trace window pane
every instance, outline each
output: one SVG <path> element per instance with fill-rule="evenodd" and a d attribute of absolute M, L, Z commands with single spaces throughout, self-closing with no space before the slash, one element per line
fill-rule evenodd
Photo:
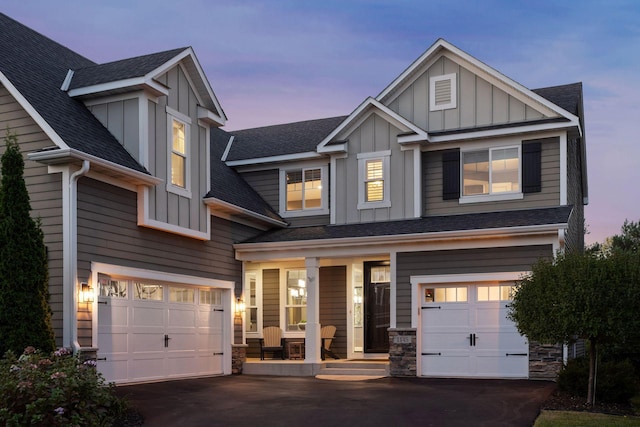
<path fill-rule="evenodd" d="M 513 286 L 501 286 L 501 300 L 506 301 L 512 300 L 515 291 L 515 287 Z"/>
<path fill-rule="evenodd" d="M 375 160 L 368 160 L 366 163 L 366 180 L 381 180 L 383 177 L 383 164 L 381 159 L 377 159 Z"/>
<path fill-rule="evenodd" d="M 163 289 L 162 285 L 149 284 L 137 282 L 134 282 L 134 298 L 141 300 L 150 300 L 163 301 Z"/>
<path fill-rule="evenodd" d="M 371 181 L 366 183 L 365 191 L 366 190 L 365 199 L 367 202 L 384 201 L 384 190 L 383 181 Z"/>
<path fill-rule="evenodd" d="M 181 123 L 174 120 L 173 123 L 173 138 L 172 151 L 182 154 L 186 154 L 185 147 L 185 124 Z"/>
<path fill-rule="evenodd" d="M 425 289 L 425 291 L 424 302 L 427 303 L 434 302 L 434 289 Z"/>
<path fill-rule="evenodd" d="M 463 153 L 463 195 L 489 194 L 489 151 L 480 151 L 478 152 L 469 152 Z"/>
<path fill-rule="evenodd" d="M 287 272 L 287 305 L 306 305 L 307 294 L 306 293 L 306 283 L 305 278 L 306 274 L 306 270 L 292 270 Z"/>
<path fill-rule="evenodd" d="M 302 171 L 292 171 L 286 173 L 287 192 L 286 199 L 286 210 L 298 210 L 302 209 L 302 196 L 303 192 L 302 177 Z"/>
<path fill-rule="evenodd" d="M 189 288 L 185 288 L 175 287 L 170 287 L 169 300 L 170 302 L 189 303 L 194 303 L 194 290 Z"/>
<path fill-rule="evenodd" d="M 519 167 L 518 148 L 496 149 L 492 150 L 491 155 L 492 159 L 491 164 L 492 171 L 491 180 L 492 184 L 491 192 L 494 193 L 519 191 Z"/>
<path fill-rule="evenodd" d="M 446 295 L 445 288 L 436 288 L 435 291 L 435 302 L 446 302 Z"/>
<path fill-rule="evenodd" d="M 199 300 L 200 304 L 205 305 L 221 305 L 222 303 L 221 291 L 217 289 L 199 289 Z"/>
<path fill-rule="evenodd" d="M 477 295 L 478 293 L 477 300 L 480 301 L 488 301 L 489 296 L 488 287 L 486 286 L 481 286 L 477 287 Z"/>
<path fill-rule="evenodd" d="M 457 289 L 457 297 L 456 301 L 459 302 L 466 302 L 467 300 L 467 288 L 465 287 L 460 287 L 458 288 Z"/>
<path fill-rule="evenodd" d="M 499 293 L 499 286 L 490 286 L 488 287 L 489 291 L 489 300 L 492 301 L 499 301 L 500 298 Z"/>
<path fill-rule="evenodd" d="M 304 208 L 310 209 L 321 208 L 321 194 L 322 190 L 321 179 L 321 169 L 310 169 L 304 171 Z"/>
<path fill-rule="evenodd" d="M 172 153 L 171 158 L 171 181 L 173 185 L 179 186 L 185 188 L 185 158 L 178 154 Z"/>
<path fill-rule="evenodd" d="M 246 332 L 257 332 L 258 326 L 258 313 L 257 308 L 250 308 L 246 310 L 247 317 L 246 318 Z"/>
<path fill-rule="evenodd" d="M 287 331 L 295 331 L 304 330 L 305 325 L 301 325 L 302 323 L 306 323 L 306 307 L 288 307 L 286 310 L 286 317 Z"/>
<path fill-rule="evenodd" d="M 127 298 L 127 287 L 128 281 L 110 279 L 108 276 L 99 276 L 99 288 L 100 296 L 118 298 Z"/>

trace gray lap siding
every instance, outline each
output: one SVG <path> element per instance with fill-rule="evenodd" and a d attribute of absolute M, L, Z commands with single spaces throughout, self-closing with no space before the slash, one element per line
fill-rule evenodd
<path fill-rule="evenodd" d="M 122 266 L 229 281 L 234 282 L 236 294 L 240 296 L 242 285 L 242 265 L 235 258 L 232 244 L 251 237 L 258 232 L 250 227 L 215 217 L 211 218 L 211 241 L 202 241 L 170 233 L 137 226 L 137 194 L 133 192 L 88 178 L 80 178 L 78 185 L 78 270 L 79 280 L 86 281 L 90 276 L 91 261 Z M 80 345 L 91 346 L 90 336 L 91 318 L 86 312 L 79 320 Z"/>
<path fill-rule="evenodd" d="M 535 246 L 525 246 L 465 249 L 438 251 L 404 252 L 397 253 L 396 262 L 396 276 L 397 292 L 396 296 L 397 322 L 397 327 L 411 327 L 411 290 L 410 277 L 418 275 L 429 275 L 487 273 L 518 271 L 529 271 L 532 265 L 540 258 L 547 258 L 552 257 L 553 253 L 552 245 L 537 245 Z"/>

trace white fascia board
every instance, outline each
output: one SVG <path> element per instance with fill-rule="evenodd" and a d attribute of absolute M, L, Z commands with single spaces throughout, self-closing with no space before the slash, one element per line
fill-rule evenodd
<path fill-rule="evenodd" d="M 246 159 L 240 160 L 226 161 L 227 165 L 232 167 L 239 166 L 251 165 L 267 163 L 278 163 L 320 158 L 324 157 L 316 152 L 305 152 L 303 153 L 299 153 L 284 155 L 267 157 Z"/>
<path fill-rule="evenodd" d="M 63 81 L 62 85 L 60 89 L 63 91 L 67 91 L 69 87 L 72 80 L 74 74 L 74 70 L 70 69 L 69 69 L 64 81 Z"/>
<path fill-rule="evenodd" d="M 235 136 L 231 135 L 228 142 L 226 147 L 223 153 L 221 160 L 225 163 L 227 158 L 233 143 Z"/>
<path fill-rule="evenodd" d="M 256 252 L 286 250 L 297 250 L 327 248 L 352 247 L 360 247 L 364 246 L 377 247 L 396 244 L 440 241 L 445 240 L 486 238 L 495 237 L 512 237 L 526 235 L 557 233 L 558 229 L 567 228 L 567 223 L 530 226 L 494 228 L 491 229 L 420 233 L 398 235 L 370 236 L 347 238 L 306 240 L 302 241 L 275 242 L 261 243 L 244 243 L 234 244 L 235 252 Z"/>
<path fill-rule="evenodd" d="M 20 105 L 31 117 L 53 143 L 61 149 L 66 150 L 70 149 L 69 147 L 38 112 L 17 89 L 5 75 L 5 74 L 0 71 L 0 84 L 2 84 Z"/>
<path fill-rule="evenodd" d="M 223 126 L 225 122 L 222 118 L 210 110 L 202 106 L 198 106 L 197 109 L 198 119 L 210 124 L 217 126 Z"/>
<path fill-rule="evenodd" d="M 480 131 L 475 131 L 471 130 L 467 132 L 443 135 L 430 135 L 430 143 L 437 143 L 489 138 L 544 131 L 566 130 L 566 129 L 575 127 L 575 124 L 568 122 L 555 122 L 553 123 L 546 123 L 505 128 Z"/>
<path fill-rule="evenodd" d="M 113 171 L 131 178 L 133 182 L 138 184 L 154 186 L 163 182 L 162 179 L 137 171 L 74 149 L 67 148 L 65 149 L 58 149 L 29 153 L 27 157 L 31 160 L 47 164 L 53 164 L 57 162 L 63 162 L 72 159 L 83 160 L 87 160 L 96 165 L 104 167 Z"/>
<path fill-rule="evenodd" d="M 168 89 L 164 86 L 152 80 L 145 77 L 136 77 L 133 78 L 94 85 L 69 90 L 67 94 L 71 97 L 77 97 L 84 96 L 133 87 L 147 87 L 153 94 L 168 96 Z"/>
<path fill-rule="evenodd" d="M 367 117 L 373 112 L 377 110 L 379 115 L 398 128 L 405 132 L 413 132 L 421 136 L 422 140 L 429 140 L 429 135 L 425 131 L 404 118 L 372 97 L 368 97 L 365 101 L 358 106 L 348 117 L 321 142 L 318 145 L 317 151 L 320 153 L 325 152 L 336 152 L 336 146 L 325 147 L 332 139 L 342 132 L 351 127 L 357 127 Z"/>
<path fill-rule="evenodd" d="M 203 200 L 206 205 L 212 208 L 220 207 L 226 210 L 232 211 L 236 213 L 249 216 L 261 222 L 265 222 L 269 224 L 281 227 L 286 227 L 287 223 L 280 221 L 274 219 L 257 213 L 222 200 L 217 198 L 209 197 L 211 198 L 204 198 Z"/>

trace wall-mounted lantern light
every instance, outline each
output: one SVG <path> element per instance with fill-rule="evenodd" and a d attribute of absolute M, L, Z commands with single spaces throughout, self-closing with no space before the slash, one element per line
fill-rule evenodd
<path fill-rule="evenodd" d="M 240 315 L 245 312 L 245 305 L 243 300 L 239 297 L 236 298 L 235 311 L 236 315 Z"/>
<path fill-rule="evenodd" d="M 79 296 L 79 301 L 82 303 L 93 303 L 94 301 L 94 289 L 87 284 L 89 283 L 83 282 L 80 289 Z"/>

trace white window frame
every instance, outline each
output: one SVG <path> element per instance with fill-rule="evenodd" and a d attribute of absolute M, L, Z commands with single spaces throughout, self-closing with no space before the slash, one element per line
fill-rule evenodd
<path fill-rule="evenodd" d="M 291 271 L 304 271 L 306 276 L 306 270 L 303 266 L 298 268 L 293 267 L 280 270 L 285 274 L 280 274 L 280 323 L 283 333 L 283 337 L 305 337 L 305 330 L 293 331 L 287 331 L 287 325 L 286 312 L 288 307 L 299 307 L 299 305 L 291 306 L 287 304 L 287 293 L 288 289 L 287 282 L 288 273 Z M 305 307 L 308 309 L 308 303 Z"/>
<path fill-rule="evenodd" d="M 524 194 L 522 191 L 522 143 L 515 144 L 511 143 L 508 145 L 482 146 L 465 149 L 460 152 L 460 195 L 459 203 L 463 204 L 468 203 L 487 202 L 511 200 L 524 199 Z M 491 165 L 491 152 L 495 150 L 510 149 L 513 148 L 518 148 L 518 191 L 495 193 L 491 193 L 492 176 Z M 489 155 L 489 193 L 487 194 L 464 196 L 464 153 L 480 152 L 478 151 L 488 151 Z"/>
<path fill-rule="evenodd" d="M 391 150 L 386 150 L 384 151 L 366 153 L 360 153 L 357 155 L 358 163 L 358 200 L 357 209 L 360 210 L 364 209 L 385 208 L 391 207 L 390 190 L 390 162 Z M 365 190 L 366 174 L 366 162 L 372 160 L 381 160 L 383 167 L 383 187 L 384 197 L 382 201 L 368 202 L 365 200 L 366 188 Z"/>
<path fill-rule="evenodd" d="M 261 279 L 262 275 L 260 271 L 255 270 L 245 271 L 244 293 L 243 291 L 245 308 L 245 321 L 244 332 L 247 337 L 260 337 L 262 333 L 263 325 L 262 281 Z M 248 312 L 250 308 L 256 308 L 257 314 L 257 324 L 256 331 L 250 331 L 246 330 L 246 325 L 248 324 L 249 318 Z M 250 305 L 250 297 L 248 285 L 252 276 L 255 280 L 256 288 L 256 305 Z"/>
<path fill-rule="evenodd" d="M 279 202 L 280 214 L 283 218 L 319 215 L 329 215 L 328 199 L 329 195 L 328 190 L 329 186 L 328 177 L 328 166 L 324 163 L 301 163 L 289 165 L 279 170 Z M 321 177 L 321 206 L 318 208 L 305 208 L 297 210 L 287 210 L 287 186 L 286 177 L 288 172 L 302 171 L 304 181 L 304 170 L 320 169 Z"/>
<path fill-rule="evenodd" d="M 192 198 L 191 185 L 191 126 L 192 122 L 191 118 L 169 107 L 166 107 L 167 117 L 167 171 L 166 190 L 171 193 L 188 198 Z M 172 176 L 171 169 L 172 165 L 173 143 L 173 125 L 174 121 L 183 124 L 185 129 L 185 188 L 172 183 Z"/>
<path fill-rule="evenodd" d="M 457 75 L 454 73 L 444 75 L 431 77 L 430 80 L 429 95 L 430 111 L 437 111 L 457 108 Z M 449 103 L 436 105 L 436 85 L 437 83 L 445 80 L 449 80 L 451 89 L 451 99 Z"/>

